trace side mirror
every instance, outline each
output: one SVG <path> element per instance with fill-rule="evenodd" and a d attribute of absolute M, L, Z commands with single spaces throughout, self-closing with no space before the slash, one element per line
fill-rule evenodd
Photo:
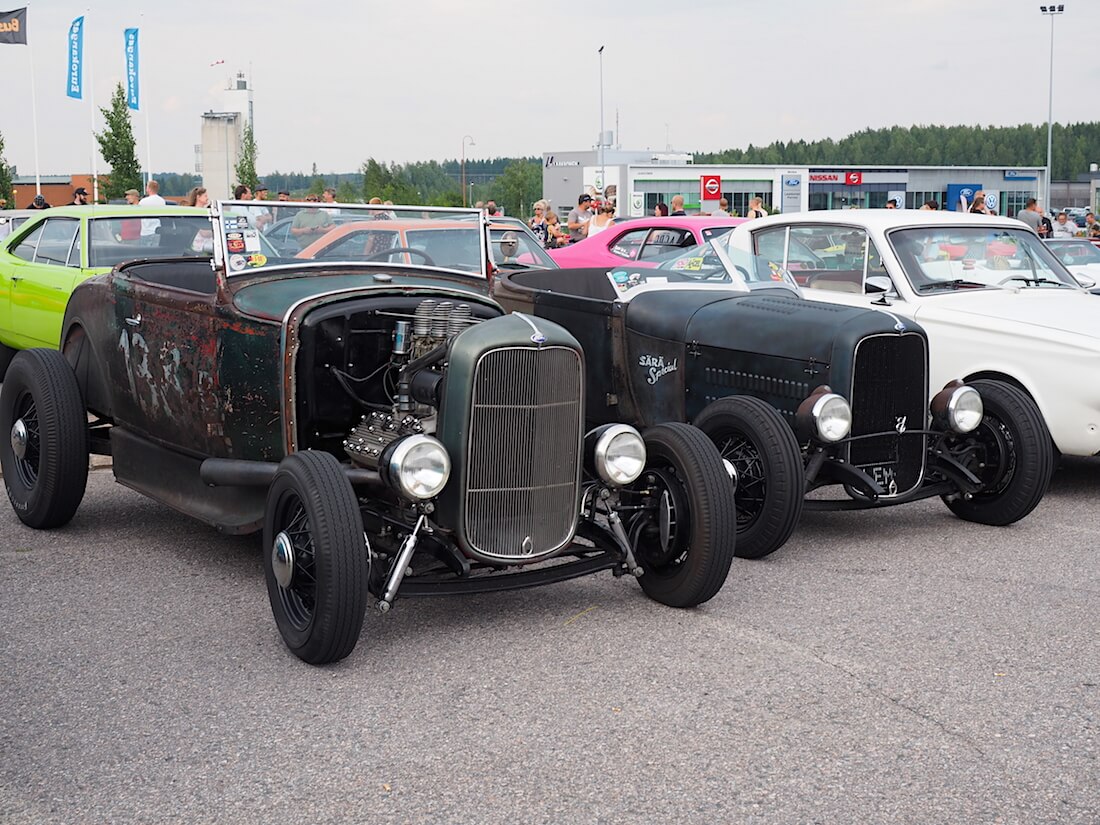
<path fill-rule="evenodd" d="M 865 281 L 865 291 L 867 294 L 888 293 L 893 291 L 893 285 L 889 277 L 885 275 L 869 275 Z"/>

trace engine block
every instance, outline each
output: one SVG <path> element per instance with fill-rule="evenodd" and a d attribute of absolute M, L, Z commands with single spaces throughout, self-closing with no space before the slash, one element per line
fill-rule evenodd
<path fill-rule="evenodd" d="M 377 470 L 380 465 L 382 454 L 391 443 L 408 435 L 424 433 L 423 424 L 419 418 L 409 415 L 398 417 L 388 413 L 376 411 L 366 414 L 343 442 L 345 452 L 355 463 L 372 470 Z"/>

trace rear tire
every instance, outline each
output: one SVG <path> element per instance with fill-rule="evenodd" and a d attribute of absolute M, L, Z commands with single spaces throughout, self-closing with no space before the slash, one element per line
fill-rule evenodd
<path fill-rule="evenodd" d="M 972 433 L 949 440 L 949 447 L 954 455 L 962 457 L 964 465 L 985 482 L 985 487 L 968 499 L 945 500 L 950 510 L 963 520 L 995 526 L 1004 526 L 1022 519 L 1036 507 L 1048 488 L 1054 467 L 1054 450 L 1051 436 L 1039 410 L 1033 400 L 1017 387 L 996 380 L 980 379 L 968 383 L 981 393 L 985 412 L 982 422 Z"/>
<path fill-rule="evenodd" d="M 363 624 L 368 592 L 369 560 L 358 501 L 338 461 L 328 453 L 308 451 L 291 454 L 282 461 L 268 492 L 264 531 L 264 566 L 269 596 L 276 623 L 287 647 L 304 662 L 317 665 L 338 661 L 349 655 L 356 646 Z"/>
<path fill-rule="evenodd" d="M 737 512 L 737 557 L 759 560 L 780 548 L 789 539 L 800 519 L 804 501 L 805 477 L 801 450 L 790 427 L 775 408 L 760 399 L 749 396 L 733 396 L 717 400 L 705 408 L 694 422 L 715 444 L 723 458 L 733 464 L 737 473 L 735 497 Z"/>
<path fill-rule="evenodd" d="M 89 462 L 87 416 L 75 374 L 60 352 L 46 349 L 31 349 L 17 353 L 8 368 L 0 395 L 0 462 L 9 499 L 18 517 L 28 526 L 39 529 L 55 528 L 68 523 L 80 505 L 86 488 Z"/>
<path fill-rule="evenodd" d="M 733 558 L 736 538 L 736 516 L 731 484 L 717 450 L 707 437 L 695 427 L 680 423 L 669 423 L 652 427 L 644 433 L 647 456 L 646 469 L 631 488 L 647 506 L 629 521 L 627 527 L 638 563 L 644 571 L 638 582 L 651 599 L 673 607 L 692 607 L 706 602 L 720 590 L 726 579 Z"/>

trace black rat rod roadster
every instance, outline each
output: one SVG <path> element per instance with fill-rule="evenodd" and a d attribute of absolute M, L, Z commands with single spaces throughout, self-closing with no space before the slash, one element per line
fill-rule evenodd
<path fill-rule="evenodd" d="M 804 509 L 857 509 L 899 504 L 937 495 L 963 520 L 1003 526 L 1026 516 L 1044 496 L 1053 468 L 1051 440 L 1036 405 L 1019 389 L 998 381 L 951 382 L 929 402 L 927 340 L 924 330 L 883 311 L 850 308 L 805 300 L 789 274 L 759 260 L 733 261 L 722 244 L 713 243 L 685 251 L 648 270 L 625 262 L 623 267 L 505 273 L 494 282 L 493 295 L 504 307 L 560 323 L 578 337 L 588 357 L 588 417 L 591 425 L 613 420 L 645 427 L 659 422 L 690 421 L 709 435 L 731 466 L 736 488 L 739 557 L 760 558 L 786 542 Z M 804 499 L 806 492 L 831 484 L 842 488 L 843 497 Z"/>
<path fill-rule="evenodd" d="M 117 481 L 229 533 L 263 532 L 266 579 L 274 617 L 287 646 L 307 663 L 327 663 L 349 655 L 360 635 L 369 593 L 384 613 L 400 596 L 482 592 L 538 585 L 606 570 L 637 576 L 645 594 L 669 606 L 690 607 L 714 597 L 728 576 L 736 533 L 734 498 L 726 468 L 714 444 L 698 429 L 678 422 L 638 430 L 613 422 L 584 427 L 585 361 L 578 341 L 555 322 L 504 313 L 484 293 L 485 231 L 477 212 L 447 212 L 442 220 L 419 209 L 404 221 L 435 232 L 432 266 L 423 265 L 398 241 L 385 253 L 352 243 L 347 260 L 268 256 L 246 206 L 222 206 L 213 228 L 220 235 L 214 261 L 198 258 L 125 264 L 78 287 L 68 304 L 59 351 L 39 349 L 16 354 L 0 391 L 0 428 L 8 437 L 0 447 L 5 487 L 18 518 L 34 528 L 56 528 L 72 519 L 85 492 L 89 452 L 111 454 Z M 363 221 L 395 222 L 390 209 L 383 218 L 364 212 Z M 446 258 L 449 249 L 461 255 L 461 267 Z"/>

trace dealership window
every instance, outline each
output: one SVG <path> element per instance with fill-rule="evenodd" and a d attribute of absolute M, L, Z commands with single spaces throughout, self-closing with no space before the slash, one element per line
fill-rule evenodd
<path fill-rule="evenodd" d="M 1033 190 L 1026 190 L 1024 191 L 1006 191 L 1001 194 L 1001 205 L 1000 214 L 1007 216 L 1014 217 L 1025 208 L 1027 201 L 1031 198 L 1037 198 L 1037 193 Z"/>
<path fill-rule="evenodd" d="M 938 204 L 940 209 L 943 209 L 947 196 L 946 191 L 913 191 L 906 194 L 906 207 L 912 209 L 918 209 L 930 200 L 934 201 Z"/>

